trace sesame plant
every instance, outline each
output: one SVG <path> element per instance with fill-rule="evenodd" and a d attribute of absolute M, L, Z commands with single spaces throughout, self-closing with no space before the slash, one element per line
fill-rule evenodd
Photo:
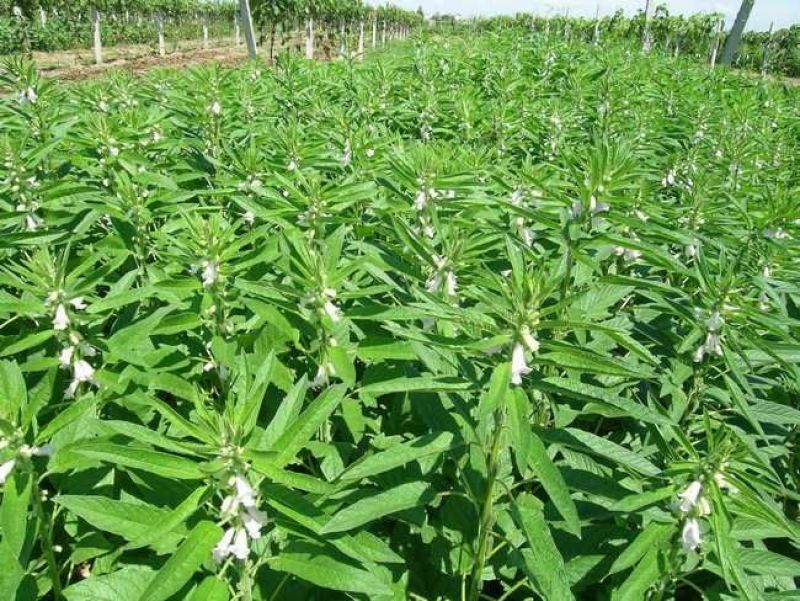
<path fill-rule="evenodd" d="M 44 81 L 27 62 L 9 61 L 1 73 L 0 126 L 0 599 L 89 601 L 363 599 L 379 600 L 788 599 L 798 595 L 799 547 L 800 309 L 800 98 L 798 90 L 658 54 L 644 55 L 608 41 L 602 54 L 584 42 L 518 30 L 417 38 L 358 62 L 347 59 L 318 64 L 284 54 L 272 68 L 255 62 L 229 70 L 213 66 L 135 76 L 121 73 L 73 86 Z"/>

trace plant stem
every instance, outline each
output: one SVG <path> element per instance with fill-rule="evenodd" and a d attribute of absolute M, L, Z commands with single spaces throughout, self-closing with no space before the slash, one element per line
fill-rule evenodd
<path fill-rule="evenodd" d="M 53 548 L 52 535 L 52 524 L 44 508 L 42 501 L 42 492 L 38 485 L 38 481 L 35 472 L 31 469 L 30 474 L 35 484 L 33 492 L 33 501 L 37 516 L 41 526 L 42 542 L 50 576 L 52 585 L 53 601 L 60 601 L 62 597 L 60 578 Z"/>
<path fill-rule="evenodd" d="M 505 412 L 503 408 L 498 408 L 495 413 L 495 426 L 492 443 L 487 462 L 487 477 L 481 511 L 481 517 L 479 525 L 479 534 L 477 551 L 470 578 L 470 601 L 477 601 L 480 597 L 482 585 L 482 576 L 491 540 L 491 532 L 494 520 L 493 506 L 494 488 L 497 476 L 498 466 L 498 459 L 505 418 Z"/>

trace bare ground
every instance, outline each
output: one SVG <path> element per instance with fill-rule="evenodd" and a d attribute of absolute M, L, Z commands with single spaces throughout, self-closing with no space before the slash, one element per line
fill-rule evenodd
<path fill-rule="evenodd" d="M 185 40 L 167 45 L 167 54 L 161 57 L 153 45 L 136 44 L 116 46 L 103 49 L 103 64 L 95 65 L 92 49 L 79 49 L 57 52 L 34 52 L 31 57 L 37 65 L 42 76 L 65 81 L 80 81 L 98 77 L 113 69 L 120 69 L 139 74 L 158 68 L 182 68 L 212 62 L 228 66 L 238 64 L 247 60 L 247 50 L 243 40 L 239 46 L 235 46 L 232 39 L 219 39 L 209 40 L 209 47 L 203 50 L 201 40 Z M 299 34 L 283 42 L 277 37 L 272 50 L 273 58 L 291 49 L 297 50 L 303 48 L 303 35 Z M 327 60 L 336 55 L 336 50 L 325 40 L 317 40 L 317 60 Z M 266 59 L 271 52 L 268 39 L 265 44 L 259 47 L 259 58 Z"/>

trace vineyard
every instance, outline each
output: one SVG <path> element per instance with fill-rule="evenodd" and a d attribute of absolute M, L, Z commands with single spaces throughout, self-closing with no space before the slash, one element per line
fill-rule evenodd
<path fill-rule="evenodd" d="M 655 28 L 649 54 L 609 27 L 496 19 L 447 30 L 418 31 L 413 39 L 327 63 L 305 60 L 302 50 L 231 69 L 211 65 L 138 77 L 122 72 L 75 86 L 46 80 L 24 59 L 7 60 L 1 74 L 0 150 L 0 599 L 88 601 L 364 600 L 789 599 L 799 594 L 800 548 L 800 90 L 707 65 L 709 23 L 682 37 L 678 54 Z M 375 13 L 320 10 L 288 19 L 350 27 Z M 261 3 L 252 2 L 256 29 L 272 30 Z M 390 23 L 412 25 L 417 15 L 397 12 Z"/>

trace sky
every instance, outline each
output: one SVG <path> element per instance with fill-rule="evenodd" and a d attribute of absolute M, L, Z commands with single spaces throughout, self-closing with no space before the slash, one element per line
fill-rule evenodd
<path fill-rule="evenodd" d="M 492 0 L 488 2 L 484 0 L 391 0 L 390 3 L 409 9 L 415 9 L 421 5 L 426 15 L 438 13 L 458 14 L 464 16 L 502 14 L 513 14 L 519 12 L 531 12 L 544 15 L 569 9 L 571 15 L 577 15 L 593 17 L 597 8 L 598 0 Z M 748 29 L 768 30 L 772 21 L 777 29 L 800 22 L 800 0 L 756 0 L 748 24 Z M 740 0 L 652 0 L 652 5 L 666 4 L 671 13 L 692 14 L 698 12 L 720 12 L 726 15 L 729 26 L 733 22 L 740 4 Z M 610 14 L 621 8 L 628 14 L 633 14 L 637 9 L 645 7 L 645 0 L 599 0 L 600 8 L 601 15 Z M 372 4 L 380 3 L 375 0 L 371 0 Z"/>

